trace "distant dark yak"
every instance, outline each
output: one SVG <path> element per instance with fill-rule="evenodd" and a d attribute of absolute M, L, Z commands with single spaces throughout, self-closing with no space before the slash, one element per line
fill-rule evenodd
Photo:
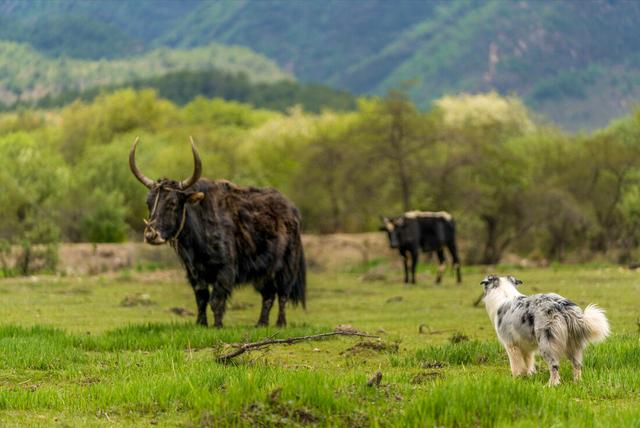
<path fill-rule="evenodd" d="M 380 229 L 387 232 L 391 248 L 398 249 L 404 260 L 404 282 L 409 283 L 409 274 L 408 263 L 411 259 L 411 282 L 416 283 L 415 274 L 420 250 L 427 252 L 436 251 L 439 261 L 439 265 L 436 283 L 440 283 L 446 267 L 446 261 L 444 253 L 444 247 L 448 248 L 452 258 L 457 278 L 457 283 L 461 282 L 460 262 L 456 245 L 454 220 L 449 213 L 442 211 L 438 212 L 410 211 L 398 217 L 390 218 L 382 217 L 383 225 Z"/>
<path fill-rule="evenodd" d="M 298 209 L 278 191 L 268 188 L 241 187 L 225 180 L 211 180 L 200 178 L 202 169 L 200 158 L 192 139 L 191 144 L 194 161 L 194 170 L 191 177 L 183 181 L 162 178 L 155 181 L 144 176 L 135 164 L 136 138 L 129 155 L 130 169 L 136 178 L 149 189 L 146 202 L 150 213 L 145 223 L 144 241 L 152 245 L 171 244 L 186 270 L 188 280 L 194 291 L 198 310 L 197 324 L 207 325 L 207 304 L 210 303 L 214 316 L 214 326 L 221 327 L 228 297 L 236 285 L 250 282 L 262 295 L 262 307 L 257 326 L 268 326 L 270 311 L 277 296 L 279 307 L 277 326 L 286 326 L 285 307 L 287 300 L 305 305 L 306 282 L 305 273 L 305 262 L 301 240 L 301 219 Z"/>

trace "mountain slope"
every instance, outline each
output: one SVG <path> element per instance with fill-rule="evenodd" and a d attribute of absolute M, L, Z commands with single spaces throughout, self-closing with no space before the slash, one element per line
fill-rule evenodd
<path fill-rule="evenodd" d="M 150 48 L 150 43 L 175 25 L 202 2 L 195 0 L 146 0 L 124 1 L 46 0 L 0 0 L 0 39 L 27 43 L 49 56 L 64 55 L 76 58 L 92 59 L 121 57 L 127 55 L 138 54 Z M 209 40 L 198 45 L 208 44 L 213 40 Z"/>
<path fill-rule="evenodd" d="M 47 1 L 0 0 L 0 37 L 29 43 L 48 55 L 61 54 L 88 58 L 128 56 L 162 46 L 189 48 L 213 42 L 246 46 L 276 61 L 283 68 L 303 81 L 320 82 L 358 93 L 380 94 L 406 81 L 411 81 L 410 95 L 422 106 L 445 93 L 496 90 L 504 94 L 519 94 L 532 107 L 571 129 L 594 128 L 627 111 L 640 97 L 640 2 L 624 0 L 563 1 L 559 0 L 447 0 L 289 1 L 261 0 L 179 1 L 157 0 L 102 2 L 71 0 Z M 32 32 L 40 22 L 53 22 L 49 33 Z M 85 35 L 74 40 L 68 35 L 77 33 Z"/>
<path fill-rule="evenodd" d="M 619 0 L 567 1 L 509 1 L 505 0 L 442 2 L 398 1 L 343 2 L 339 1 L 319 2 L 224 2 L 213 5 L 203 4 L 158 41 L 177 46 L 190 46 L 209 39 L 246 45 L 272 58 L 303 80 L 317 80 L 360 93 L 382 93 L 408 79 L 414 83 L 409 92 L 423 106 L 445 93 L 496 90 L 502 93 L 516 93 L 526 99 L 528 105 L 559 121 L 569 128 L 596 127 L 625 112 L 640 96 L 637 84 L 640 80 L 640 2 Z"/>
<path fill-rule="evenodd" d="M 288 70 L 304 80 L 330 81 L 333 76 L 340 75 L 358 59 L 371 56 L 381 47 L 390 43 L 407 28 L 416 24 L 433 13 L 441 1 L 386 1 L 382 0 L 356 1 L 329 0 L 320 2 L 312 1 L 300 1 L 286 2 L 269 0 L 256 2 L 227 0 L 219 2 L 204 2 L 157 42 L 174 46 L 187 47 L 196 45 L 205 40 L 216 40 L 221 42 L 245 45 L 274 59 Z"/>

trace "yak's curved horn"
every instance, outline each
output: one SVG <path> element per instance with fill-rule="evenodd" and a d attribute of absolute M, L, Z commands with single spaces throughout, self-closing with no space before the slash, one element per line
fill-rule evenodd
<path fill-rule="evenodd" d="M 135 155 L 136 147 L 140 138 L 136 137 L 130 152 L 129 157 L 129 165 L 132 172 L 137 179 L 144 185 L 148 188 L 151 188 L 154 183 L 154 181 L 143 175 L 136 165 L 135 159 Z"/>
<path fill-rule="evenodd" d="M 180 189 L 184 190 L 190 187 L 197 182 L 201 175 L 202 171 L 202 167 L 201 160 L 196 148 L 192 137 L 190 137 L 190 141 L 192 149 L 193 156 L 194 162 L 194 170 L 192 176 L 189 178 L 180 182 Z"/>

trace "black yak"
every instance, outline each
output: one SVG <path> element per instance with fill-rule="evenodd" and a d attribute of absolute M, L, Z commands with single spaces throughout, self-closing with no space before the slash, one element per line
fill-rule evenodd
<path fill-rule="evenodd" d="M 191 144 L 194 161 L 194 171 L 190 178 L 180 181 L 164 178 L 153 181 L 142 174 L 135 164 L 136 138 L 129 155 L 130 169 L 136 178 L 149 189 L 146 202 L 149 210 L 149 218 L 145 222 L 144 241 L 152 245 L 171 244 L 186 270 L 187 278 L 194 291 L 198 310 L 197 324 L 207 325 L 207 304 L 210 303 L 214 316 L 214 325 L 221 328 L 227 300 L 236 284 L 252 283 L 262 296 L 262 307 L 257 326 L 268 326 L 270 311 L 277 295 L 279 307 L 277 326 L 286 326 L 285 307 L 287 300 L 305 305 L 306 280 L 305 275 L 305 262 L 301 240 L 301 220 L 299 210 L 277 190 L 270 188 L 241 187 L 225 180 L 211 180 L 200 178 L 202 169 L 199 156 L 192 139 Z"/>
<path fill-rule="evenodd" d="M 436 251 L 439 262 L 438 272 L 435 283 L 440 283 L 446 266 L 446 261 L 443 248 L 447 247 L 452 257 L 458 283 L 461 282 L 460 262 L 457 251 L 455 235 L 455 224 L 451 215 L 443 211 L 438 212 L 410 211 L 401 216 L 389 219 L 383 216 L 383 225 L 380 229 L 388 233 L 391 248 L 397 248 L 403 257 L 404 263 L 405 283 L 409 282 L 408 258 L 411 257 L 411 282 L 416 283 L 415 274 L 420 250 L 427 252 Z"/>

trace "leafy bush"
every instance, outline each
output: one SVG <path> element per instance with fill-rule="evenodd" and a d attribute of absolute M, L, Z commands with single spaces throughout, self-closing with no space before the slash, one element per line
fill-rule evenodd
<path fill-rule="evenodd" d="M 83 236 L 89 241 L 93 243 L 112 242 L 123 242 L 127 237 L 128 228 L 125 219 L 127 210 L 124 204 L 124 197 L 120 192 L 116 191 L 109 193 L 101 189 L 97 189 L 90 197 L 81 222 L 82 232 Z"/>

